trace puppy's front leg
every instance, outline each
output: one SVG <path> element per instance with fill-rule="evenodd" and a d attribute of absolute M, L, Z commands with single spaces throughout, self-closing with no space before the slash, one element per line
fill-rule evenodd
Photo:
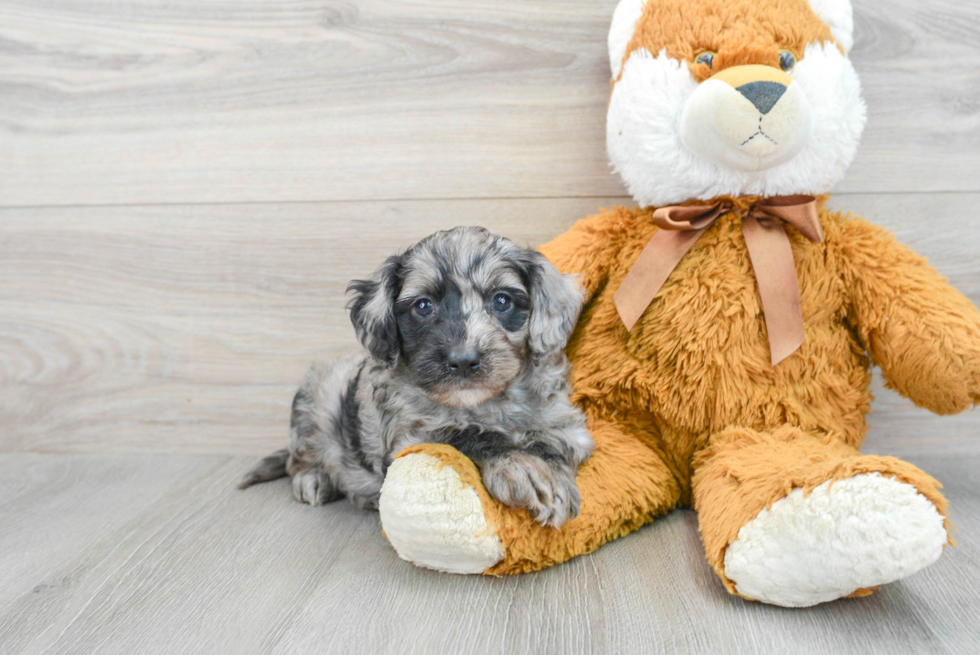
<path fill-rule="evenodd" d="M 580 495 L 575 482 L 575 471 L 559 451 L 545 442 L 532 440 L 520 445 L 503 433 L 471 427 L 455 432 L 447 442 L 472 460 L 480 469 L 486 489 L 497 501 L 509 506 L 526 508 L 539 523 L 557 528 L 579 513 Z"/>

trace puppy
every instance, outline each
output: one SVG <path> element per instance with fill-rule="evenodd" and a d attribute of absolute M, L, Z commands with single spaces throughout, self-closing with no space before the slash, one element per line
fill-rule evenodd
<path fill-rule="evenodd" d="M 563 351 L 581 309 L 583 294 L 575 278 L 561 275 L 543 256 L 476 227 L 462 227 L 432 234 L 402 254 L 390 257 L 369 280 L 355 280 L 349 285 L 351 319 L 366 354 L 345 359 L 314 362 L 292 403 L 290 447 L 268 456 L 240 482 L 240 488 L 290 474 L 296 499 L 316 506 L 346 496 L 362 508 L 376 508 L 387 467 L 398 452 L 411 444 L 438 442 L 452 445 L 477 464 L 489 494 L 505 505 L 527 508 L 539 523 L 556 527 L 578 514 L 580 497 L 575 481 L 577 467 L 595 448 L 581 412 L 569 402 L 568 364 Z"/>

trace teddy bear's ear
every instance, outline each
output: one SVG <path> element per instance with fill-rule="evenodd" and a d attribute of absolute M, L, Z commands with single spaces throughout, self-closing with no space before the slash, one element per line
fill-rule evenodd
<path fill-rule="evenodd" d="M 845 54 L 849 53 L 853 45 L 853 12 L 850 0 L 809 0 L 812 9 L 830 29 L 834 38 L 843 49 Z"/>
<path fill-rule="evenodd" d="M 623 62 L 627 47 L 634 33 L 636 22 L 642 15 L 646 0 L 621 0 L 617 6 L 614 12 L 608 36 L 608 46 L 611 70 L 613 79 L 618 77 L 622 68 Z"/>

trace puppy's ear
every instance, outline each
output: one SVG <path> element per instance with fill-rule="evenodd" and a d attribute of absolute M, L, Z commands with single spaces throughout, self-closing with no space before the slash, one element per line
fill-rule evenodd
<path fill-rule="evenodd" d="M 348 305 L 351 319 L 357 336 L 364 348 L 374 357 L 385 362 L 389 366 L 394 366 L 398 361 L 401 346 L 396 317 L 394 313 L 394 304 L 400 291 L 403 256 L 397 255 L 388 258 L 380 268 L 376 270 L 371 279 L 351 281 L 346 291 L 352 296 Z"/>
<path fill-rule="evenodd" d="M 538 252 L 529 250 L 525 254 L 524 260 L 528 279 L 532 306 L 528 329 L 528 347 L 535 362 L 540 362 L 564 349 L 577 321 L 584 299 L 584 291 L 576 275 L 562 275 L 551 262 Z"/>

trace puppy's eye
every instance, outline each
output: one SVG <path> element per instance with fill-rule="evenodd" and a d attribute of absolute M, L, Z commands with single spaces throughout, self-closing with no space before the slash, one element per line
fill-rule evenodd
<path fill-rule="evenodd" d="M 700 53 L 695 57 L 694 62 L 696 64 L 703 64 L 712 69 L 715 54 L 709 51 L 705 51 Z"/>
<path fill-rule="evenodd" d="M 791 71 L 797 62 L 796 56 L 791 52 L 787 50 L 781 50 L 779 54 L 780 60 L 780 68 L 784 71 Z"/>
<path fill-rule="evenodd" d="M 416 315 L 423 318 L 431 314 L 433 308 L 433 304 L 431 300 L 427 298 L 423 298 L 418 300 L 417 300 L 413 306 L 413 310 Z"/>
<path fill-rule="evenodd" d="M 512 300 L 510 296 L 504 293 L 498 293 L 493 298 L 491 303 L 494 310 L 499 313 L 507 312 L 512 306 Z"/>

